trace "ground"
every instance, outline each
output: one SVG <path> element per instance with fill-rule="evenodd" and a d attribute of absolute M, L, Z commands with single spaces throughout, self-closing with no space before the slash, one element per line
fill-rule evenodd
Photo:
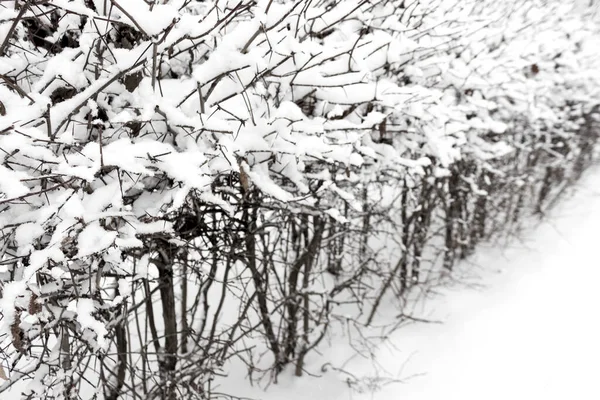
<path fill-rule="evenodd" d="M 573 399 L 584 400 L 600 399 L 600 236 L 600 169 L 594 168 L 578 185 L 574 194 L 564 201 L 538 224 L 527 229 L 524 241 L 512 240 L 507 249 L 481 248 L 477 256 L 464 269 L 478 265 L 474 272 L 479 276 L 479 284 L 471 288 L 459 287 L 447 290 L 435 300 L 435 315 L 441 316 L 442 324 L 415 325 L 397 332 L 391 340 L 393 345 L 382 348 L 378 355 L 378 362 L 392 371 L 399 361 L 411 355 L 403 370 L 405 375 L 422 374 L 363 397 L 378 400 L 402 399 L 417 400 Z"/>
<path fill-rule="evenodd" d="M 374 391 L 362 385 L 362 393 L 350 389 L 343 381 L 345 373 L 326 372 L 321 378 L 285 379 L 265 392 L 256 388 L 244 392 L 247 396 L 266 400 L 295 399 L 326 400 L 394 400 L 398 399 L 417 400 L 541 400 L 562 399 L 595 400 L 600 399 L 600 232 L 600 168 L 592 168 L 562 202 L 540 220 L 533 217 L 519 239 L 512 239 L 503 246 L 482 245 L 474 257 L 459 267 L 456 274 L 457 283 L 441 290 L 418 312 L 433 322 L 413 324 L 397 331 L 379 347 L 373 362 L 357 359 L 343 366 L 356 377 L 398 378 L 395 382 L 382 385 Z"/>

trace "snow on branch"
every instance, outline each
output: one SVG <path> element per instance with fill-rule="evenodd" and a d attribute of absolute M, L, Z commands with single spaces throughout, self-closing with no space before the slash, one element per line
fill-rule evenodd
<path fill-rule="evenodd" d="M 10 369 L 0 391 L 16 390 L 25 397 L 129 399 L 135 392 L 146 399 L 211 398 L 211 383 L 232 360 L 247 367 L 251 381 L 273 381 L 289 365 L 301 376 L 306 368 L 305 356 L 323 344 L 335 324 L 370 325 L 377 318 L 379 306 L 392 293 L 399 297 L 423 280 L 428 249 L 441 249 L 440 263 L 431 262 L 431 271 L 448 270 L 490 232 L 514 224 L 527 206 L 540 213 L 592 160 L 598 132 L 600 77 L 598 6 L 574 6 L 561 1 L 470 1 L 146 0 L 13 0 L 0 3 L 0 342 Z M 342 315 L 342 303 L 356 306 L 351 318 Z"/>

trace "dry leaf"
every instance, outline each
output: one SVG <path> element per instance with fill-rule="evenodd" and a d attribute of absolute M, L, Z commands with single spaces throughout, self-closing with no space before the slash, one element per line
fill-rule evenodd
<path fill-rule="evenodd" d="M 250 182 L 249 178 L 242 165 L 243 160 L 241 160 L 239 165 L 240 181 L 241 184 L 244 192 L 248 192 L 250 187 Z"/>
<path fill-rule="evenodd" d="M 9 379 L 5 372 L 5 371 L 1 364 L 0 367 L 0 378 L 8 381 Z"/>
<path fill-rule="evenodd" d="M 55 89 L 50 96 L 53 105 L 58 103 L 63 102 L 72 98 L 78 93 L 77 89 L 72 87 L 60 87 Z"/>
<path fill-rule="evenodd" d="M 23 339 L 24 334 L 22 329 L 20 327 L 21 320 L 20 317 L 20 311 L 16 311 L 15 320 L 11 326 L 10 325 L 11 330 L 12 342 L 13 346 L 21 353 L 25 353 Z"/>
<path fill-rule="evenodd" d="M 123 82 L 127 91 L 132 92 L 136 90 L 143 79 L 143 74 L 139 71 L 125 76 L 123 80 Z"/>
<path fill-rule="evenodd" d="M 42 305 L 38 302 L 37 301 L 38 297 L 36 294 L 32 294 L 30 298 L 28 310 L 29 314 L 33 315 L 37 314 L 42 311 Z"/>
<path fill-rule="evenodd" d="M 532 64 L 531 67 L 531 71 L 534 75 L 538 74 L 540 70 L 538 65 L 536 64 Z"/>

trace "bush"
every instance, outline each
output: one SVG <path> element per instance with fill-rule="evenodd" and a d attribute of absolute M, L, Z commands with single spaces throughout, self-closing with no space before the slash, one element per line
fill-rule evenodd
<path fill-rule="evenodd" d="M 383 301 L 401 300 L 416 285 L 430 285 L 473 251 L 476 244 L 502 229 L 511 231 L 526 212 L 543 213 L 565 186 L 577 179 L 593 159 L 600 114 L 596 99 L 600 93 L 597 7 L 538 1 L 515 2 L 422 0 L 266 1 L 19 0 L 0 4 L 0 172 L 2 252 L 1 340 L 11 377 L 0 388 L 18 390 L 24 398 L 211 398 L 211 382 L 233 363 L 245 363 L 252 381 L 273 380 L 288 366 L 299 376 L 334 326 L 348 324 L 358 331 L 374 322 Z"/>

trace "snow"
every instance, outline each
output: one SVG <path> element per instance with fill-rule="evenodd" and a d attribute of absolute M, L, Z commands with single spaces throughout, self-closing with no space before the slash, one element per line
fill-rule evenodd
<path fill-rule="evenodd" d="M 27 175 L 21 172 L 15 174 L 14 172 L 10 171 L 6 168 L 4 166 L 0 166 L 0 191 L 8 198 L 15 198 L 27 194 L 29 191 L 27 187 L 22 183 L 20 181 L 17 177 L 25 178 Z"/>
<path fill-rule="evenodd" d="M 96 311 L 92 299 L 79 299 L 76 306 L 77 314 L 77 320 L 83 329 L 87 328 L 94 332 L 96 337 L 95 338 L 99 348 L 103 348 L 106 341 L 105 336 L 107 332 L 106 326 L 100 321 L 93 317 L 92 313 Z"/>
<path fill-rule="evenodd" d="M 440 400 L 563 399 L 594 400 L 600 398 L 600 387 L 597 383 L 597 374 L 600 369 L 600 323 L 597 310 L 600 300 L 597 244 L 600 234 L 600 166 L 587 173 L 570 198 L 559 205 L 540 222 L 533 220 L 521 239 L 513 239 L 507 243 L 482 245 L 473 258 L 456 267 L 451 285 L 434 289 L 425 303 L 414 303 L 414 316 L 431 322 L 415 322 L 396 331 L 373 352 L 373 358 L 357 356 L 352 348 L 338 341 L 328 346 L 316 365 L 323 367 L 312 371 L 317 375 L 294 378 L 287 370 L 280 378 L 280 382 L 264 390 L 242 384 L 243 374 L 232 371 L 226 382 L 236 382 L 234 394 L 262 400 L 296 399 L 329 400 Z"/>
<path fill-rule="evenodd" d="M 597 259 L 597 244 L 600 233 L 600 171 L 597 167 L 587 175 L 574 196 L 556 209 L 535 228 L 527 232 L 523 241 L 513 240 L 506 249 L 491 246 L 480 251 L 473 260 L 460 266 L 457 273 L 471 274 L 453 287 L 441 290 L 439 295 L 427 304 L 423 317 L 443 323 L 416 324 L 400 329 L 378 350 L 375 360 L 383 370 L 394 372 L 402 368 L 402 384 L 393 384 L 376 393 L 367 393 L 351 398 L 356 399 L 389 400 L 403 398 L 412 400 L 545 399 L 599 399 L 600 395 L 597 374 L 600 369 L 600 321 L 598 315 L 600 270 Z"/>
<path fill-rule="evenodd" d="M 88 225 L 79 233 L 78 240 L 78 247 L 79 249 L 78 256 L 83 257 L 100 252 L 113 245 L 114 241 L 117 236 L 117 232 L 108 232 L 101 227 L 96 220 Z"/>
<path fill-rule="evenodd" d="M 261 189 L 261 191 L 273 197 L 282 201 L 289 201 L 293 198 L 291 194 L 283 189 L 282 189 L 269 177 L 267 172 L 262 168 L 255 167 L 254 169 L 250 169 L 247 163 L 243 162 L 240 165 L 240 166 L 251 181 Z"/>
<path fill-rule="evenodd" d="M 32 223 L 24 223 L 17 227 L 15 231 L 15 239 L 19 246 L 23 246 L 24 247 L 31 244 L 34 240 L 43 235 L 45 231 L 40 224 Z"/>
<path fill-rule="evenodd" d="M 24 15 L 43 24 L 44 47 L 31 38 L 31 21 L 10 22 L 18 13 L 15 1 L 0 6 L 0 99 L 0 191 L 3 265 L 0 333 L 9 333 L 14 316 L 28 308 L 23 294 L 33 292 L 47 298 L 37 328 L 58 339 L 44 319 L 62 312 L 70 300 L 78 323 L 72 347 L 85 340 L 96 344 L 84 351 L 97 362 L 96 350 L 112 352 L 113 316 L 99 310 L 109 304 L 136 304 L 144 294 L 133 288 L 141 276 L 154 285 L 159 270 L 150 260 L 154 242 L 169 238 L 173 247 L 183 245 L 181 233 L 168 222 L 191 210 L 211 229 L 199 229 L 199 237 L 188 244 L 190 261 L 207 260 L 206 235 L 217 253 L 234 264 L 246 257 L 248 242 L 227 224 L 239 225 L 239 212 L 259 200 L 261 224 L 268 230 L 263 244 L 274 260 L 260 260 L 276 328 L 281 331 L 287 292 L 276 288 L 275 281 L 286 278 L 287 250 L 282 246 L 287 217 L 322 215 L 346 225 L 331 243 L 342 248 L 339 255 L 322 248 L 323 256 L 335 255 L 349 274 L 362 269 L 363 252 L 355 243 L 358 224 L 372 224 L 374 261 L 383 269 L 366 273 L 359 285 L 371 286 L 367 299 L 378 290 L 380 272 L 387 273 L 404 241 L 398 227 L 364 218 L 370 209 L 383 221 L 397 221 L 399 189 L 403 181 L 412 204 L 426 173 L 438 178 L 449 176 L 455 160 L 474 161 L 477 171 L 508 172 L 508 179 L 528 190 L 537 175 L 515 176 L 497 158 L 520 151 L 515 134 L 524 136 L 524 149 L 545 138 L 569 141 L 580 131 L 600 92 L 599 26 L 589 12 L 575 13 L 563 2 L 531 2 L 506 14 L 500 2 L 415 0 L 409 2 L 228 0 L 224 1 L 57 0 L 39 4 Z M 445 324 L 416 325 L 399 331 L 371 358 L 371 348 L 365 349 L 368 362 L 346 360 L 367 343 L 336 332 L 305 359 L 309 373 L 323 372 L 324 378 L 296 380 L 285 370 L 277 387 L 266 394 L 246 387 L 247 377 L 235 364 L 222 369 L 243 397 L 294 397 L 336 398 L 349 395 L 348 387 L 367 393 L 400 378 L 427 371 L 429 377 L 374 394 L 385 400 L 397 391 L 415 396 L 465 395 L 474 388 L 469 376 L 493 388 L 495 376 L 514 370 L 510 383 L 526 376 L 526 361 L 507 369 L 508 360 L 490 366 L 488 358 L 523 357 L 533 351 L 532 362 L 548 355 L 524 339 L 543 345 L 560 333 L 550 323 L 552 312 L 573 315 L 572 308 L 552 296 L 571 279 L 594 276 L 586 271 L 556 275 L 548 294 L 536 285 L 543 279 L 535 273 L 527 288 L 512 287 L 508 276 L 527 283 L 516 271 L 498 281 L 487 272 L 491 267 L 524 272 L 526 255 L 517 252 L 518 265 L 506 267 L 494 252 L 482 252 L 478 274 L 503 288 L 496 297 L 466 291 L 459 285 L 446 290 L 416 315 L 445 320 Z M 240 318 L 240 327 L 260 320 L 245 291 L 253 289 L 247 268 L 238 274 L 218 277 L 207 296 L 212 308 L 218 293 L 233 293 L 222 313 L 213 309 L 202 320 L 215 319 L 219 337 Z M 359 316 L 343 303 L 355 288 L 346 287 L 322 316 L 350 332 L 380 337 L 379 328 L 354 329 L 349 321 Z M 326 257 L 319 256 L 305 271 L 317 309 L 335 280 L 323 272 Z M 34 390 L 52 397 L 72 371 L 58 371 L 32 368 Z M 258 369 L 270 363 L 259 328 L 240 335 Z M 546 314 L 536 310 L 540 304 L 551 306 L 542 330 L 507 331 Z M 207 284 L 205 265 L 185 277 L 190 286 Z M 466 264 L 455 278 L 462 283 L 480 283 Z M 134 276 L 131 295 L 114 271 Z M 477 176 L 461 176 L 475 194 L 486 195 L 477 188 Z M 127 396 L 143 382 L 132 374 Z M 10 358 L 18 355 L 8 342 L 0 343 Z M 16 371 L 39 356 L 14 361 Z M 74 87 L 77 93 L 61 96 L 57 89 Z M 323 330 L 320 316 L 310 339 Z M 528 291 L 533 291 L 544 303 L 531 302 Z M 465 390 L 452 386 L 465 375 Z M 79 378 L 97 377 L 94 367 Z M 552 153 L 550 161 L 563 162 L 561 154 Z M 189 320 L 192 325 L 200 324 L 195 311 Z M 248 317 L 239 314 L 248 299 Z M 141 81 L 131 82 L 132 73 L 141 73 Z M 241 197 L 251 189 L 263 195 Z M 531 364 L 540 375 L 551 372 Z M 57 41 L 60 48 L 47 49 L 48 43 Z M 526 262 L 542 266 L 546 258 Z M 228 350 L 245 354 L 237 344 Z M 476 354 L 464 348 L 479 344 Z M 395 308 L 379 314 L 394 316 Z M 562 247 L 548 239 L 554 251 Z M 128 372 L 140 367 L 133 360 Z M 507 303 L 506 290 L 514 294 Z"/>
<path fill-rule="evenodd" d="M 142 0 L 130 0 L 118 3 L 120 6 L 118 10 L 113 9 L 112 13 L 117 16 L 125 23 L 131 26 L 140 28 L 145 33 L 151 36 L 158 35 L 165 30 L 176 20 L 179 14 L 174 6 L 161 4 L 154 4 L 151 10 L 149 5 Z M 129 16 L 133 16 L 134 20 L 133 22 Z"/>

